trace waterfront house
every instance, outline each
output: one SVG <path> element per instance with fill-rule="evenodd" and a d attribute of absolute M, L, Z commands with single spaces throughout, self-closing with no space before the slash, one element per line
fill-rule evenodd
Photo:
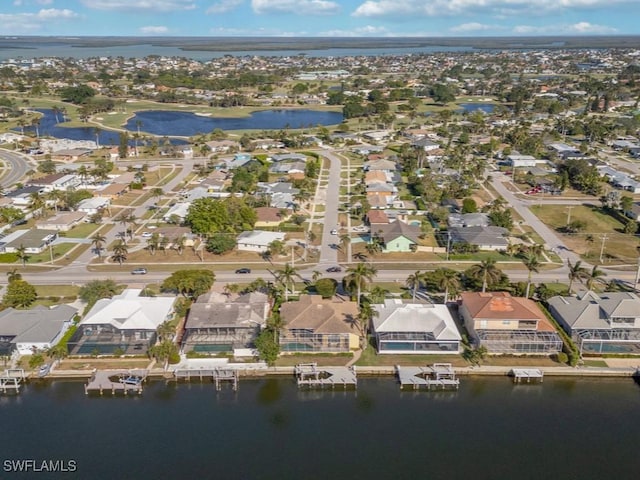
<path fill-rule="evenodd" d="M 556 296 L 548 299 L 549 311 L 562 327 L 572 338 L 579 348 L 581 353 L 594 354 L 640 354 L 640 297 L 634 293 L 628 292 L 608 292 L 598 293 L 587 291 L 574 296 Z"/>
<path fill-rule="evenodd" d="M 286 234 L 281 232 L 272 232 L 257 230 L 252 231 L 245 231 L 238 235 L 237 240 L 237 249 L 240 251 L 245 251 L 263 253 L 267 251 L 271 243 L 276 240 L 281 241 L 285 241 Z"/>
<path fill-rule="evenodd" d="M 44 351 L 57 344 L 71 325 L 78 310 L 67 305 L 58 305 L 51 308 L 40 306 L 27 310 L 17 310 L 13 308 L 8 308 L 0 312 L 0 355 L 9 355 L 16 350 L 21 355 L 30 355 L 37 351 Z"/>
<path fill-rule="evenodd" d="M 534 354 L 552 354 L 562 351 L 562 341 L 555 329 L 536 303 L 531 300 L 521 297 L 514 297 L 506 292 L 463 292 L 461 296 L 459 313 L 470 336 L 474 339 L 474 343 L 486 347 L 489 353 Z"/>
<path fill-rule="evenodd" d="M 253 292 L 241 295 L 233 299 L 218 292 L 211 292 L 199 296 L 196 302 L 192 304 L 185 324 L 185 332 L 182 343 L 183 351 L 187 352 L 191 351 L 202 353 L 232 352 L 237 349 L 252 348 L 254 340 L 262 328 L 266 327 L 266 322 L 270 309 L 270 303 L 267 295 L 260 292 Z"/>
<path fill-rule="evenodd" d="M 146 353 L 149 347 L 156 342 L 156 331 L 159 325 L 172 318 L 175 297 L 142 297 L 142 289 L 125 289 L 121 294 L 113 297 L 98 300 L 90 311 L 80 323 L 78 329 L 69 342 L 69 353 L 73 355 L 110 354 L 117 350 L 130 354 L 141 355 Z"/>
<path fill-rule="evenodd" d="M 285 326 L 280 335 L 281 352 L 347 352 L 359 348 L 359 333 L 354 324 L 358 315 L 358 306 L 356 302 L 346 301 L 335 298 L 325 299 L 318 295 L 301 295 L 299 300 L 282 304 L 280 311 L 281 318 Z"/>
<path fill-rule="evenodd" d="M 397 354 L 401 353 L 410 354 L 457 354 L 460 349 L 461 337 L 449 310 L 446 305 L 439 304 L 421 303 L 409 300 L 393 299 L 387 299 L 384 304 L 374 305 L 377 315 L 372 318 L 372 332 L 375 338 L 378 354 Z"/>

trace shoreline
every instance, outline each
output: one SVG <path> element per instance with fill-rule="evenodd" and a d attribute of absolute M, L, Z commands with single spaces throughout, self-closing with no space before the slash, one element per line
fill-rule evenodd
<path fill-rule="evenodd" d="M 560 367 L 537 367 L 533 366 L 526 368 L 539 370 L 546 376 L 561 377 L 625 378 L 639 376 L 640 369 L 636 367 Z M 473 367 L 454 367 L 455 374 L 462 377 L 483 376 L 491 376 L 510 377 L 511 370 L 523 367 L 511 366 L 485 366 Z M 289 376 L 294 377 L 294 366 L 288 367 L 269 367 L 265 369 L 256 368 L 238 369 L 239 377 L 249 379 L 256 379 L 273 376 Z M 48 380 L 66 380 L 89 379 L 93 374 L 95 370 L 62 370 L 54 371 L 41 379 Z M 377 367 L 373 366 L 354 367 L 358 375 L 365 377 L 396 377 L 396 367 L 392 366 Z M 160 369 L 150 369 L 147 378 L 171 380 L 175 379 L 173 372 Z M 37 374 L 31 373 L 26 377 L 30 380 L 38 379 Z M 115 368 L 104 370 L 118 371 L 137 370 L 135 369 L 121 369 Z"/>

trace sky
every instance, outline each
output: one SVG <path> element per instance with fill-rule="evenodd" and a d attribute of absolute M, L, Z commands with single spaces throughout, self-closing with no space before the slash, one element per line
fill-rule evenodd
<path fill-rule="evenodd" d="M 438 36 L 506 36 L 639 34 L 640 0 L 635 0 L 0 0 L 0 36 L 22 35 L 107 36 L 304 36 L 361 37 Z"/>

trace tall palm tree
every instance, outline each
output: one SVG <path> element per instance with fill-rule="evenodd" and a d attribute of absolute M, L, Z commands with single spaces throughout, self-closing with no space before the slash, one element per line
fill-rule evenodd
<path fill-rule="evenodd" d="M 378 316 L 378 313 L 369 302 L 363 302 L 359 307 L 359 311 L 357 316 L 354 320 L 354 325 L 358 330 L 360 338 L 360 347 L 363 351 L 367 346 L 367 335 L 372 318 Z"/>
<path fill-rule="evenodd" d="M 38 192 L 32 192 L 29 196 L 31 210 L 34 216 L 40 216 L 42 212 L 42 209 L 45 205 L 45 201 L 42 195 Z"/>
<path fill-rule="evenodd" d="M 371 289 L 368 296 L 371 302 L 375 304 L 380 304 L 384 303 L 386 296 L 390 291 L 378 285 L 374 285 Z"/>
<path fill-rule="evenodd" d="M 412 299 L 414 302 L 417 292 L 420 288 L 423 281 L 423 272 L 417 271 L 408 276 L 405 282 L 405 285 L 412 290 Z"/>
<path fill-rule="evenodd" d="M 594 265 L 591 271 L 586 273 L 588 274 L 585 276 L 586 282 L 586 286 L 588 290 L 592 290 L 595 282 L 598 281 L 604 281 L 602 280 L 607 274 L 602 270 L 598 269 L 598 267 Z"/>
<path fill-rule="evenodd" d="M 176 331 L 176 327 L 169 322 L 165 321 L 157 327 L 157 333 L 160 338 L 160 342 L 161 341 L 167 340 L 172 341 L 173 337 Z"/>
<path fill-rule="evenodd" d="M 151 237 L 147 239 L 147 248 L 151 254 L 151 256 L 155 254 L 159 246 L 160 240 L 160 236 L 158 233 L 154 233 Z"/>
<path fill-rule="evenodd" d="M 362 289 L 367 287 L 368 283 L 372 281 L 377 272 L 377 268 L 367 263 L 361 262 L 353 266 L 348 268 L 346 272 L 347 274 L 344 278 L 345 284 L 351 287 L 356 287 L 357 291 L 357 300 L 360 304 Z"/>
<path fill-rule="evenodd" d="M 539 258 L 536 254 L 531 252 L 527 252 L 523 259 L 523 263 L 528 271 L 527 285 L 526 289 L 525 298 L 529 298 L 530 288 L 532 281 L 532 276 L 533 272 L 538 273 L 541 265 Z"/>
<path fill-rule="evenodd" d="M 340 235 L 339 239 L 341 248 L 345 253 L 347 256 L 347 262 L 351 263 L 351 259 L 349 253 L 349 249 L 351 241 L 351 236 L 347 233 Z"/>
<path fill-rule="evenodd" d="M 569 280 L 569 284 L 568 288 L 569 294 L 571 294 L 573 282 L 577 280 L 581 282 L 587 277 L 588 273 L 587 269 L 584 267 L 582 267 L 582 263 L 579 259 L 574 265 L 568 258 L 567 262 L 569 270 L 568 274 Z"/>
<path fill-rule="evenodd" d="M 440 290 L 444 291 L 444 296 L 443 303 L 446 305 L 448 302 L 449 292 L 458 292 L 461 286 L 458 272 L 448 268 L 439 268 L 435 271 L 437 278 L 437 283 Z"/>
<path fill-rule="evenodd" d="M 301 278 L 297 271 L 293 266 L 288 263 L 286 263 L 283 269 L 279 270 L 275 272 L 276 280 L 280 282 L 284 286 L 285 290 L 285 301 L 288 301 L 288 296 L 289 292 L 293 293 L 295 289 L 294 278 Z"/>
<path fill-rule="evenodd" d="M 493 283 L 499 281 L 503 273 L 496 265 L 496 261 L 492 259 L 487 260 L 483 260 L 480 264 L 473 265 L 469 270 L 469 274 L 474 278 L 482 280 L 482 292 L 485 293 L 489 282 Z"/>
<path fill-rule="evenodd" d="M 27 262 L 29 258 L 29 256 L 26 252 L 26 246 L 25 248 L 23 244 L 20 244 L 20 246 L 16 248 L 16 255 L 18 259 L 22 262 L 23 267 L 25 267 Z"/>
<path fill-rule="evenodd" d="M 106 241 L 106 237 L 103 235 L 99 233 L 95 233 L 91 238 L 90 236 L 91 243 L 95 250 L 98 255 L 99 258 L 103 258 L 101 256 L 102 247 Z"/>
<path fill-rule="evenodd" d="M 112 260 L 118 262 L 120 266 L 127 260 L 128 249 L 126 243 L 121 239 L 113 248 Z"/>

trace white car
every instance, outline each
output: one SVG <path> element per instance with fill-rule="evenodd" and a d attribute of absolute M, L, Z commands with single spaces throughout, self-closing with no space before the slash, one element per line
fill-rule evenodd
<path fill-rule="evenodd" d="M 338 233 L 339 232 L 335 229 L 331 230 L 331 235 L 337 235 Z"/>
<path fill-rule="evenodd" d="M 152 233 L 148 232 L 143 232 L 141 235 L 142 238 L 150 238 L 152 237 Z"/>

